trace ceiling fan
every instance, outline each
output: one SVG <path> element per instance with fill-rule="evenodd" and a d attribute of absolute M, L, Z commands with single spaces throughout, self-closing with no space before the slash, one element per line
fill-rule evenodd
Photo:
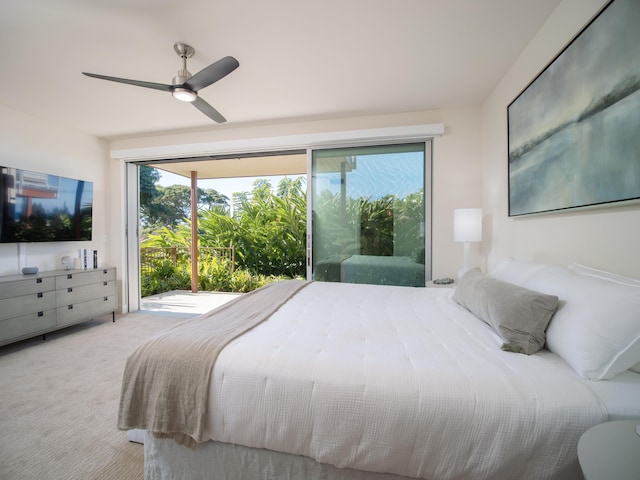
<path fill-rule="evenodd" d="M 233 56 L 227 56 L 206 67 L 192 76 L 187 69 L 187 59 L 195 54 L 195 49 L 189 45 L 179 42 L 174 45 L 174 50 L 182 60 L 182 67 L 173 79 L 172 84 L 163 84 L 108 76 L 90 73 L 82 72 L 85 76 L 159 90 L 171 92 L 174 98 L 186 102 L 192 103 L 197 109 L 216 122 L 223 123 L 227 120 L 214 108 L 198 95 L 198 91 L 216 82 L 238 68 L 239 63 Z"/>

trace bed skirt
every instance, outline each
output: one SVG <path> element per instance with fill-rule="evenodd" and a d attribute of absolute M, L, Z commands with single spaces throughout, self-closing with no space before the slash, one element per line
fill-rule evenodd
<path fill-rule="evenodd" d="M 158 439 L 146 432 L 144 443 L 145 480 L 243 480 L 247 479 L 262 480 L 286 479 L 291 480 L 416 480 L 409 477 L 360 471 L 347 468 L 343 469 L 330 465 L 320 463 L 308 457 L 218 442 L 210 441 L 200 444 L 195 451 L 180 445 L 170 439 Z"/>

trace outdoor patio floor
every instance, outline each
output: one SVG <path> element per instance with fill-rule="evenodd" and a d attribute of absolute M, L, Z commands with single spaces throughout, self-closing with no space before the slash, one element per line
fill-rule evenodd
<path fill-rule="evenodd" d="M 236 298 L 243 294 L 237 293 L 209 292 L 201 292 L 193 293 L 189 291 L 176 290 L 141 298 L 140 309 L 140 313 L 159 314 L 165 314 L 173 316 L 179 316 L 190 317 L 207 312 Z"/>

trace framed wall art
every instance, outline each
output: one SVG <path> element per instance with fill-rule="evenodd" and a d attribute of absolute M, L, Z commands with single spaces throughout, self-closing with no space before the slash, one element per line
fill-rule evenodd
<path fill-rule="evenodd" d="M 508 106 L 508 151 L 509 217 L 640 199 L 640 0 L 612 0 L 595 17 Z"/>

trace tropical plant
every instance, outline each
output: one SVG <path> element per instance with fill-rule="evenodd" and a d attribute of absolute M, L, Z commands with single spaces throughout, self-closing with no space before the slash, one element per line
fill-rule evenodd
<path fill-rule="evenodd" d="M 190 278 L 189 271 L 186 267 L 186 262 L 180 262 L 176 264 L 166 259 L 156 264 L 152 274 L 141 275 L 141 294 L 143 297 L 172 290 L 190 289 Z"/>
<path fill-rule="evenodd" d="M 306 239 L 306 195 L 303 177 L 294 180 L 285 178 L 279 185 L 278 195 L 273 194 L 270 183 L 264 180 L 256 181 L 251 195 L 245 195 L 238 213 L 231 217 L 226 210 L 218 208 L 205 209 L 198 213 L 198 242 L 200 247 L 234 247 L 236 254 L 233 272 L 230 264 L 215 259 L 199 261 L 199 288 L 220 291 L 247 291 L 279 278 L 305 277 Z M 140 247 L 191 247 L 191 221 L 185 218 L 185 222 L 171 227 L 164 226 L 147 235 Z M 175 267 L 186 276 L 190 271 L 188 265 Z"/>
<path fill-rule="evenodd" d="M 174 185 L 163 187 L 155 184 L 160 177 L 156 169 L 145 166 L 140 169 L 140 204 L 141 222 L 145 231 L 152 231 L 161 226 L 175 227 L 188 221 L 191 216 L 191 188 L 185 185 Z M 213 189 L 207 189 L 197 188 L 197 208 L 199 212 L 210 210 L 228 211 L 229 206 L 229 198 Z"/>

